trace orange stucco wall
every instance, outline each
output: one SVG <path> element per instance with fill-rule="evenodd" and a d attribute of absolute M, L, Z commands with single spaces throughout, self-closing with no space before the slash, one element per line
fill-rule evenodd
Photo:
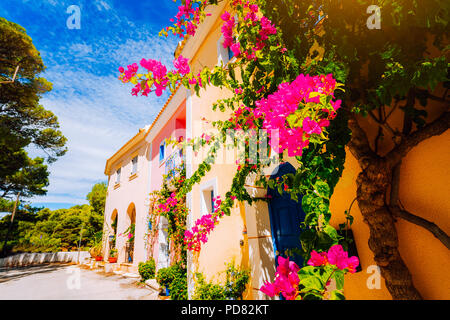
<path fill-rule="evenodd" d="M 402 162 L 400 181 L 400 192 L 399 197 L 402 204 L 409 212 L 435 223 L 448 234 L 450 233 L 450 201 L 448 183 L 450 176 L 449 162 L 450 158 L 450 131 L 424 141 L 409 152 Z M 412 275 L 414 284 L 424 299 L 450 299 L 450 274 L 443 271 L 450 262 L 450 251 L 428 231 L 407 221 L 398 219 L 396 223 L 399 242 L 399 250 L 401 255 Z M 347 299 L 392 299 L 382 280 L 380 289 L 368 289 L 366 283 L 370 274 L 366 272 L 368 266 L 374 265 L 373 254 L 368 247 L 369 229 L 365 223 L 356 203 L 352 207 L 351 213 L 354 217 L 354 223 L 352 227 L 363 271 L 355 274 L 346 276 L 345 291 Z M 337 228 L 339 223 L 345 223 L 344 211 L 348 209 L 356 194 L 356 178 L 360 171 L 360 167 L 351 153 L 347 151 L 344 173 L 337 185 L 331 200 L 332 224 Z M 362 117 L 359 121 L 366 132 L 370 141 L 374 141 L 377 127 L 371 119 Z M 429 115 L 429 121 L 433 120 L 445 110 L 445 106 L 430 103 L 427 108 Z M 401 129 L 402 121 L 402 111 L 396 111 L 393 115 L 390 123 L 393 128 Z M 383 155 L 393 147 L 391 137 L 387 135 L 380 146 L 380 151 Z"/>

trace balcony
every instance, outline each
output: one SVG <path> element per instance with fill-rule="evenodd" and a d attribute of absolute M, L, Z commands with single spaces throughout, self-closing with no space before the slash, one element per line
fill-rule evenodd
<path fill-rule="evenodd" d="M 166 159 L 165 166 L 165 174 L 167 177 L 169 184 L 169 188 L 171 188 L 171 180 L 179 175 L 181 170 L 184 168 L 185 158 L 185 156 L 183 152 L 183 149 L 178 149 L 178 148 Z M 175 190 L 170 190 L 173 191 Z"/>

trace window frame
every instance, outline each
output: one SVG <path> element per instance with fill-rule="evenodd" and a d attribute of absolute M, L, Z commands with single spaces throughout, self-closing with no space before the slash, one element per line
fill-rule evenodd
<path fill-rule="evenodd" d="M 115 183 L 116 185 L 120 183 L 121 177 L 121 173 L 122 167 L 120 167 L 115 171 L 116 177 Z"/>
<path fill-rule="evenodd" d="M 131 160 L 131 174 L 129 175 L 133 175 L 137 173 L 138 171 L 138 155 L 135 155 Z M 135 159 L 135 164 L 134 162 Z"/>
<path fill-rule="evenodd" d="M 204 183 L 200 186 L 200 194 L 201 212 L 201 216 L 213 213 L 214 207 L 213 197 L 217 197 L 218 195 L 218 188 L 217 177 L 214 178 Z"/>
<path fill-rule="evenodd" d="M 166 158 L 166 144 L 165 139 L 164 141 L 160 143 L 159 148 L 159 162 L 160 164 L 163 163 Z M 161 152 L 162 149 L 162 153 Z M 162 155 L 162 158 L 161 156 Z"/>

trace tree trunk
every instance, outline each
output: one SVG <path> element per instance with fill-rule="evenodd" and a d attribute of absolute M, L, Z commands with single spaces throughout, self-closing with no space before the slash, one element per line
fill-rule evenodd
<path fill-rule="evenodd" d="M 375 261 L 380 268 L 381 274 L 385 280 L 386 286 L 394 300 L 412 300 L 423 299 L 413 284 L 412 277 L 407 267 L 402 259 L 398 250 L 398 238 L 394 220 L 386 204 L 386 195 L 392 180 L 392 170 L 386 161 L 381 158 L 377 159 L 366 159 L 365 164 L 365 169 L 358 175 L 357 182 L 357 199 L 360 210 L 364 218 L 364 222 L 368 224 L 370 230 L 369 247 L 373 252 Z"/>
<path fill-rule="evenodd" d="M 409 300 L 413 300 L 422 299 L 419 293 L 413 284 L 411 275 L 407 267 L 402 259 L 398 250 L 398 238 L 394 220 L 387 206 L 386 197 L 388 191 L 392 183 L 392 178 L 393 168 L 398 162 L 395 164 L 385 158 L 379 156 L 371 149 L 366 134 L 359 125 L 355 117 L 351 116 L 348 122 L 349 127 L 352 131 L 351 139 L 348 145 L 351 152 L 357 160 L 362 170 L 357 179 L 357 201 L 365 223 L 369 225 L 370 234 L 368 243 L 369 247 L 374 254 L 375 261 L 380 268 L 381 274 L 385 280 L 387 288 L 394 299 L 398 300 L 402 299 Z"/>

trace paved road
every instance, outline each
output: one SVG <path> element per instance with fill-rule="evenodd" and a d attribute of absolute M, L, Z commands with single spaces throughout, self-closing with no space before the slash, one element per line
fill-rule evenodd
<path fill-rule="evenodd" d="M 29 300 L 54 300 L 58 299 L 63 300 L 134 300 L 157 300 L 159 294 L 137 283 L 136 279 L 125 278 L 117 275 L 106 275 L 97 271 L 82 269 L 75 265 L 68 265 L 55 264 L 51 265 L 37 266 L 8 269 L 0 269 L 0 300 L 22 299 Z"/>

